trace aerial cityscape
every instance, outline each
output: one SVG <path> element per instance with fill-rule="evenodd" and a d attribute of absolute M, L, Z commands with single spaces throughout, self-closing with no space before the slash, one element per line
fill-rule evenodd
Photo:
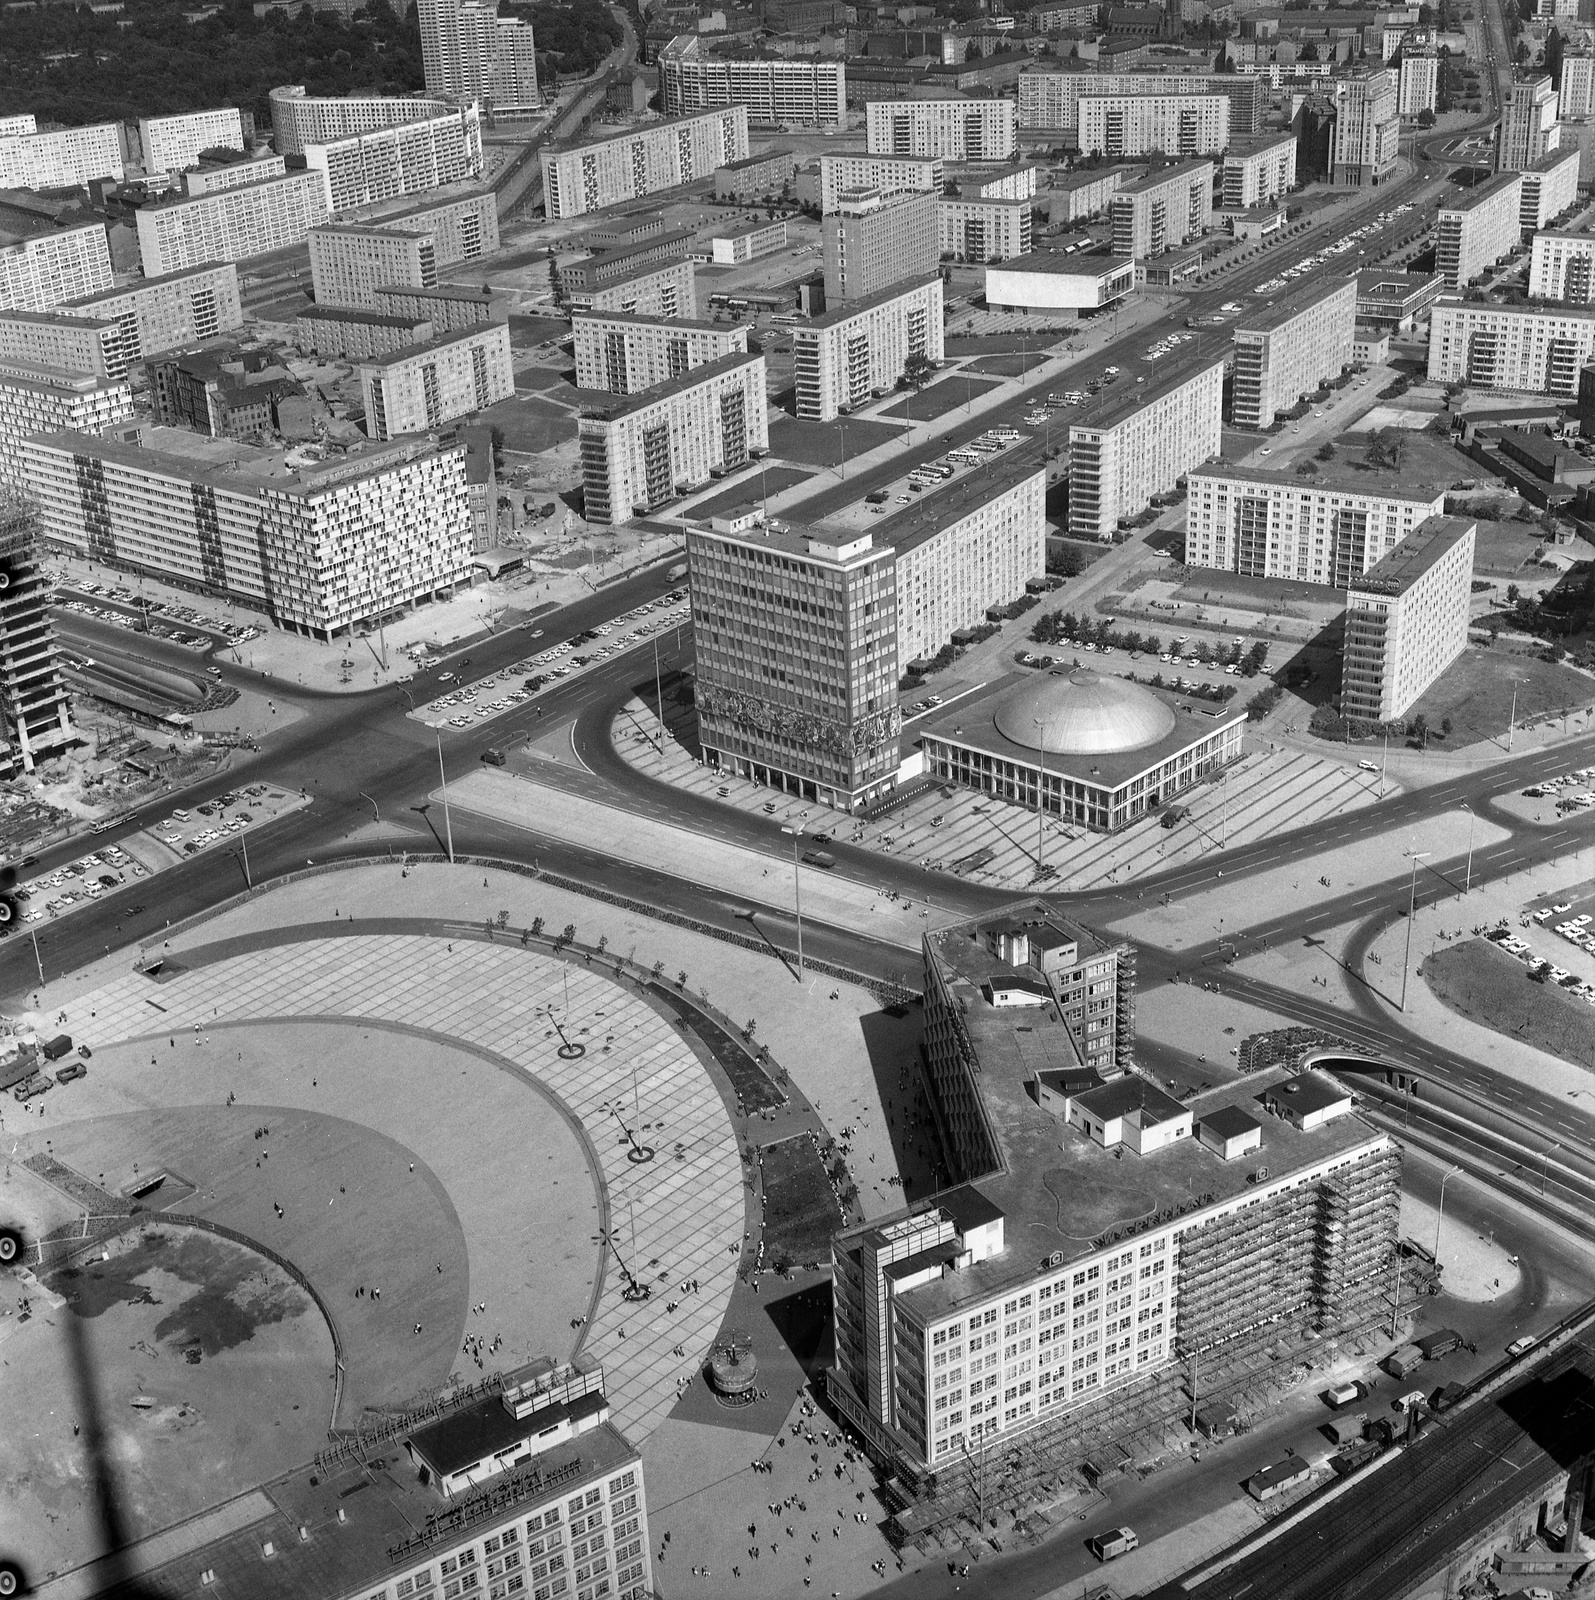
<path fill-rule="evenodd" d="M 1595 0 L 1455 0 L 1355 9 L 1336 0 L 13 0 L 0 31 L 0 1594 L 59 1600 L 951 1600 L 1595 1600 Z"/>

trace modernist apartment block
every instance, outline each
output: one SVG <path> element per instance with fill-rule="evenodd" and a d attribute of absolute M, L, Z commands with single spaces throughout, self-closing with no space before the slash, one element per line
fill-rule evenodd
<path fill-rule="evenodd" d="M 942 199 L 937 202 L 940 255 L 967 262 L 1000 262 L 1029 254 L 1033 237 L 1033 205 L 1028 199 Z"/>
<path fill-rule="evenodd" d="M 228 107 L 138 120 L 138 134 L 145 172 L 151 173 L 180 171 L 196 165 L 201 151 L 212 149 L 245 150 L 242 116 L 237 108 Z"/>
<path fill-rule="evenodd" d="M 498 15 L 498 0 L 417 0 L 417 13 L 422 39 L 424 77 L 428 93 L 454 101 L 482 100 L 499 116 L 519 117 L 534 111 L 541 105 L 535 70 L 535 39 L 531 23 L 522 18 Z"/>
<path fill-rule="evenodd" d="M 324 173 L 332 211 L 338 212 L 436 189 L 447 184 L 480 178 L 484 169 L 479 110 L 475 104 L 434 117 L 325 143 L 306 145 L 306 166 Z"/>
<path fill-rule="evenodd" d="M 909 156 L 957 161 L 1010 162 L 1017 154 L 1017 110 L 1013 100 L 949 98 L 945 99 L 872 101 L 866 105 L 867 151 L 873 155 Z"/>
<path fill-rule="evenodd" d="M 96 222 L 28 237 L 16 243 L 0 247 L 0 309 L 46 311 L 74 299 L 105 289 L 112 283 L 112 272 L 105 224 Z"/>
<path fill-rule="evenodd" d="M 71 430 L 97 434 L 106 427 L 129 420 L 133 414 L 132 391 L 125 377 L 117 378 L 4 357 L 0 362 L 0 486 L 17 492 L 28 488 L 23 442 L 33 435 Z"/>
<path fill-rule="evenodd" d="M 438 265 L 446 265 L 459 261 L 480 259 L 495 253 L 499 247 L 497 200 L 492 190 L 474 190 L 449 198 L 424 202 L 407 210 L 382 216 L 378 227 L 432 236 Z"/>
<path fill-rule="evenodd" d="M 1048 195 L 1048 216 L 1052 223 L 1072 223 L 1096 217 L 1105 212 L 1112 195 L 1118 190 L 1126 175 L 1120 168 L 1092 170 L 1058 175 Z"/>
<path fill-rule="evenodd" d="M 109 318 L 85 318 L 64 312 L 28 312 L 0 310 L 0 363 L 18 362 L 116 380 L 126 376 L 129 362 L 123 330 L 119 322 Z"/>
<path fill-rule="evenodd" d="M 363 361 L 381 357 L 433 338 L 438 331 L 430 320 L 401 315 L 392 315 L 367 310 L 311 305 L 294 318 L 294 337 L 298 346 L 324 359 Z"/>
<path fill-rule="evenodd" d="M 430 321 L 434 333 L 452 332 L 493 320 L 493 298 L 491 289 L 446 285 L 431 287 L 389 285 L 376 290 L 376 303 L 382 312 L 391 316 Z"/>
<path fill-rule="evenodd" d="M 1400 1147 L 1354 1112 L 1350 1095 L 1316 1072 L 1288 1080 L 1277 1068 L 1239 1094 L 1229 1086 L 1178 1102 L 1133 1069 L 1134 949 L 1102 940 L 1037 901 L 927 935 L 924 941 L 926 1074 L 960 1183 L 903 1211 L 838 1233 L 833 1242 L 834 1362 L 826 1392 L 883 1466 L 915 1479 L 1046 1424 L 1061 1430 L 1090 1408 L 1179 1405 L 1193 1364 L 1249 1359 L 1285 1332 L 1305 1342 L 1377 1317 L 1399 1219 Z M 1279 1108 L 1311 1103 L 1314 1126 L 1305 1131 Z M 1123 1044 L 1115 1061 L 1091 1043 L 1111 1039 Z M 1249 1149 L 1245 1158 L 1225 1159 L 1233 1143 Z"/>
<path fill-rule="evenodd" d="M 746 204 L 768 195 L 778 194 L 789 185 L 795 173 L 794 153 L 788 149 L 775 149 L 726 164 L 716 170 L 714 177 L 714 193 L 717 200 Z"/>
<path fill-rule="evenodd" d="M 42 132 L 28 132 L 0 138 L 0 188 L 39 189 L 86 186 L 92 179 L 110 177 L 121 181 L 125 174 L 119 123 L 109 122 Z"/>
<path fill-rule="evenodd" d="M 1576 50 L 1569 48 L 1563 59 L 1562 74 L 1558 113 L 1560 119 L 1579 121 L 1595 118 L 1595 54 L 1586 49 Z"/>
<path fill-rule="evenodd" d="M 768 450 L 764 357 L 738 352 L 704 365 L 611 407 L 585 410 L 577 424 L 587 521 L 614 525 L 648 513 L 671 500 L 708 484 L 713 478 L 746 465 L 753 455 Z"/>
<path fill-rule="evenodd" d="M 488 407 L 514 395 L 514 375 L 508 323 L 493 323 L 446 334 L 368 361 L 359 368 L 368 437 L 384 440 L 433 428 Z"/>
<path fill-rule="evenodd" d="M 894 388 L 906 369 L 909 357 L 918 355 L 939 364 L 944 356 L 942 283 L 938 274 L 895 285 L 869 299 L 845 305 L 793 330 L 798 417 L 827 422 Z"/>
<path fill-rule="evenodd" d="M 1154 151 L 1186 158 L 1223 152 L 1230 143 L 1230 103 L 1226 95 L 1152 94 L 1117 96 L 1082 94 L 1078 103 L 1078 140 L 1081 153 L 1113 158 L 1142 156 Z"/>
<path fill-rule="evenodd" d="M 1572 399 L 1577 394 L 1579 369 L 1595 357 L 1595 310 L 1513 307 L 1440 299 L 1431 313 L 1428 377 L 1445 383 L 1462 382 L 1481 388 L 1547 393 Z"/>
<path fill-rule="evenodd" d="M 1214 164 L 1208 160 L 1179 163 L 1119 189 L 1108 199 L 1112 254 L 1140 259 L 1155 256 L 1199 237 L 1211 228 Z"/>
<path fill-rule="evenodd" d="M 329 223 L 311 230 L 308 238 L 314 297 L 319 306 L 378 309 L 378 291 L 385 287 L 435 287 L 437 280 L 437 254 L 432 236 L 385 227 Z"/>
<path fill-rule="evenodd" d="M 411 122 L 444 116 L 458 109 L 446 100 L 407 96 L 310 97 L 303 86 L 282 86 L 269 92 L 274 144 L 279 154 L 302 154 L 311 144 L 325 144 Z"/>
<path fill-rule="evenodd" d="M 748 353 L 748 327 L 692 319 L 577 311 L 572 318 L 577 388 L 633 396 L 726 356 Z"/>
<path fill-rule="evenodd" d="M 0 513 L 0 556 L 9 568 L 10 580 L 0 599 L 0 724 L 4 727 L 5 747 L 0 749 L 0 776 L 35 771 L 38 762 L 81 742 L 71 721 L 68 691 L 61 675 L 57 645 L 50 610 L 54 585 L 41 569 L 37 528 L 30 507 L 14 504 Z"/>
<path fill-rule="evenodd" d="M 873 190 L 843 196 L 837 208 L 820 219 L 826 303 L 865 300 L 896 284 L 935 271 L 941 254 L 938 229 L 938 201 L 928 194 L 912 193 L 883 197 Z"/>
<path fill-rule="evenodd" d="M 1515 171 L 1504 173 L 1469 190 L 1460 198 L 1439 205 L 1437 217 L 1436 269 L 1444 285 L 1456 289 L 1464 288 L 1477 276 L 1507 255 L 1521 241 L 1522 176 Z"/>
<path fill-rule="evenodd" d="M 1033 164 L 996 171 L 982 164 L 954 164 L 947 172 L 948 181 L 960 196 L 969 199 L 1035 200 L 1038 191 L 1038 168 Z"/>
<path fill-rule="evenodd" d="M 1069 530 L 1072 536 L 1110 541 L 1120 521 L 1145 510 L 1152 496 L 1172 490 L 1179 478 L 1220 451 L 1223 372 L 1226 358 L 1223 354 L 1185 357 L 1127 393 L 1106 398 L 1069 425 Z"/>
<path fill-rule="evenodd" d="M 1497 170 L 1504 172 L 1522 171 L 1558 146 L 1560 131 L 1558 125 L 1558 97 L 1548 75 L 1538 75 L 1512 84 L 1497 132 Z"/>
<path fill-rule="evenodd" d="M 1388 556 L 1424 522 L 1444 512 L 1444 491 L 1405 489 L 1396 483 L 1370 484 L 1363 478 L 1338 477 L 1305 483 L 1294 474 L 1233 466 L 1221 461 L 1193 470 L 1188 481 L 1185 559 L 1190 566 L 1233 571 L 1247 577 L 1270 577 L 1344 587 Z"/>
<path fill-rule="evenodd" d="M 1403 119 L 1418 117 L 1424 110 L 1436 110 L 1439 82 L 1439 59 L 1433 52 L 1403 46 L 1399 70 L 1398 111 Z"/>
<path fill-rule="evenodd" d="M 660 318 L 696 318 L 695 263 L 684 259 L 645 267 L 628 275 L 570 291 L 567 296 L 567 307 L 574 314 L 579 311 L 612 312 Z"/>
<path fill-rule="evenodd" d="M 1565 150 L 1552 150 L 1521 171 L 1522 187 L 1519 222 L 1525 236 L 1545 227 L 1575 203 L 1578 197 L 1581 152 L 1576 145 Z"/>
<path fill-rule="evenodd" d="M 1595 298 L 1595 235 L 1546 231 L 1535 233 L 1532 245 L 1528 292 L 1532 299 L 1561 300 L 1576 304 L 1586 304 Z"/>
<path fill-rule="evenodd" d="M 1351 361 L 1356 318 L 1357 285 L 1354 276 L 1338 280 L 1311 282 L 1257 312 L 1242 313 L 1234 325 L 1235 366 L 1232 393 L 1232 415 L 1236 426 L 1268 428 L 1280 411 L 1287 410 L 1330 378 L 1337 377 Z"/>
<path fill-rule="evenodd" d="M 1085 96 L 1158 96 L 1223 94 L 1230 102 L 1229 131 L 1236 136 L 1260 133 L 1268 99 L 1265 87 L 1257 78 L 1235 74 L 1163 72 L 1123 73 L 1076 70 L 1053 71 L 1029 70 L 1019 78 L 1018 121 L 1021 128 L 1061 132 L 1067 141 L 1079 131 L 1079 100 Z"/>
<path fill-rule="evenodd" d="M 287 175 L 287 165 L 282 155 L 262 151 L 247 156 L 241 155 L 230 161 L 211 160 L 180 173 L 180 188 L 183 195 L 190 198 L 211 194 L 223 189 L 235 188 Z"/>
<path fill-rule="evenodd" d="M 743 56 L 717 53 L 704 35 L 684 34 L 673 39 L 658 55 L 661 106 L 667 116 L 681 116 L 721 107 L 740 106 L 758 124 L 841 127 L 846 125 L 846 68 L 841 61 L 832 59 Z"/>
<path fill-rule="evenodd" d="M 1361 69 L 1330 81 L 1336 116 L 1331 137 L 1330 173 L 1333 184 L 1352 187 L 1369 187 L 1386 181 L 1393 172 L 1399 155 L 1398 75 L 1389 68 Z"/>
<path fill-rule="evenodd" d="M 742 264 L 783 249 L 787 246 L 787 222 L 783 217 L 770 221 L 755 221 L 714 236 L 711 240 L 712 260 L 717 266 Z"/>
<path fill-rule="evenodd" d="M 210 262 L 236 262 L 303 242 L 312 228 L 328 220 L 329 208 L 325 177 L 320 171 L 308 170 L 236 189 L 230 189 L 192 199 L 177 199 L 144 206 L 135 215 L 144 276 L 152 278 Z"/>
<path fill-rule="evenodd" d="M 748 157 L 748 107 L 736 105 L 664 121 L 583 144 L 546 146 L 540 151 L 546 216 L 552 220 L 584 215 L 624 201 L 671 189 L 711 175 L 716 169 Z"/>
<path fill-rule="evenodd" d="M 1373 722 L 1401 719 L 1426 690 L 1463 651 L 1467 642 L 1476 525 L 1462 518 L 1437 515 L 1422 523 L 1401 546 L 1349 585 L 1342 656 L 1341 706 L 1345 717 Z"/>
<path fill-rule="evenodd" d="M 986 298 L 989 309 L 1044 315 L 1070 311 L 1078 313 L 1097 311 L 1132 293 L 1135 286 L 1135 264 L 1132 258 L 1042 251 L 993 265 L 986 275 Z"/>
<path fill-rule="evenodd" d="M 1281 200 L 1296 185 L 1297 137 L 1293 132 L 1232 143 L 1223 158 L 1221 170 L 1222 204 L 1227 209 L 1248 209 Z"/>
<path fill-rule="evenodd" d="M 206 340 L 243 326 L 243 314 L 237 269 L 232 263 L 210 262 L 123 288 L 112 288 L 63 302 L 62 315 L 118 322 L 129 364 L 191 342 Z"/>
<path fill-rule="evenodd" d="M 687 545 L 697 648 L 700 737 L 706 761 L 842 810 L 853 810 L 893 788 L 901 771 L 896 680 L 907 662 L 938 651 L 956 629 L 981 622 L 988 607 L 1014 599 L 1045 567 L 1045 469 L 1037 458 L 1016 454 L 860 531 L 827 526 L 766 528 L 750 518 L 717 519 L 708 526 L 688 524 Z"/>
<path fill-rule="evenodd" d="M 469 577 L 471 544 L 463 445 L 441 448 L 426 441 L 403 441 L 322 463 L 290 467 L 283 453 L 156 427 L 143 447 L 75 432 L 36 436 L 25 447 L 25 467 L 38 505 L 43 541 L 90 559 L 125 566 L 213 594 L 231 596 L 269 614 L 277 625 L 322 638 L 418 602 L 449 593 Z"/>
<path fill-rule="evenodd" d="M 945 164 L 940 158 L 905 156 L 823 154 L 820 159 L 820 202 L 822 215 L 837 210 L 844 195 L 857 191 L 873 191 L 883 196 L 907 192 L 921 192 L 939 195 L 943 192 Z"/>

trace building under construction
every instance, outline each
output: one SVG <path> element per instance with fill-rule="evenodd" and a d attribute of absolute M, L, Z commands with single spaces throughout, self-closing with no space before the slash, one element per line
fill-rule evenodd
<path fill-rule="evenodd" d="M 839 1233 L 833 1242 L 836 1361 L 827 1382 L 835 1406 L 908 1487 L 988 1452 L 1042 1445 L 1065 1471 L 1087 1467 L 1086 1452 L 1195 1396 L 1198 1376 L 1245 1369 L 1293 1335 L 1329 1334 L 1366 1326 L 1386 1308 L 1399 1212 L 1400 1147 L 1357 1115 L 1350 1095 L 1324 1074 L 1267 1072 L 1182 1103 L 1133 1067 L 1133 951 L 1099 940 L 1032 902 L 925 936 L 926 1078 L 958 1186 L 893 1216 Z"/>
<path fill-rule="evenodd" d="M 33 772 L 38 762 L 77 744 L 80 737 L 71 720 L 68 691 L 62 677 L 53 626 L 48 611 L 50 590 L 39 568 L 36 523 L 29 503 L 15 500 L 0 503 L 0 722 L 3 726 L 3 745 L 0 749 L 0 778 L 20 771 Z"/>

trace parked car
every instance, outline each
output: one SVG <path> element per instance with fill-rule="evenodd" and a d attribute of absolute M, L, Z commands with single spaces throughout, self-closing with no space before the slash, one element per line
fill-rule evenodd
<path fill-rule="evenodd" d="M 1105 1562 L 1129 1553 L 1138 1547 L 1138 1536 L 1131 1527 L 1121 1526 L 1093 1536 L 1087 1540 L 1087 1547 L 1098 1560 Z"/>

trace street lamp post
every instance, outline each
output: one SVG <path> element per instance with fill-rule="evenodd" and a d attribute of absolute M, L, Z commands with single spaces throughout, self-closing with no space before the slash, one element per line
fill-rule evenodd
<path fill-rule="evenodd" d="M 1515 707 L 1519 683 L 1522 680 L 1514 680 L 1511 707 L 1509 718 L 1507 752 L 1512 753 L 1515 728 Z"/>
<path fill-rule="evenodd" d="M 804 977 L 804 966 L 801 912 L 801 894 L 799 848 L 802 832 L 801 828 L 782 827 L 782 832 L 791 835 L 793 842 L 794 882 L 797 947 L 798 978 L 801 983 Z"/>
<path fill-rule="evenodd" d="M 1415 919 L 1415 887 L 1417 864 L 1426 857 L 1428 852 L 1416 853 L 1412 857 L 1412 871 L 1409 892 L 1409 910 L 1403 973 L 1402 995 L 1400 1009 L 1404 1014 L 1406 1007 L 1407 987 L 1410 970 L 1410 959 L 1413 923 Z"/>
<path fill-rule="evenodd" d="M 441 735 L 437 734 L 437 740 L 446 834 L 446 846 L 450 865 L 455 862 L 449 806 L 447 792 L 446 775 L 441 744 Z"/>
<path fill-rule="evenodd" d="M 1466 802 L 1461 802 L 1463 809 L 1468 811 L 1469 817 L 1469 836 L 1465 875 L 1465 885 L 1464 894 L 1469 893 L 1471 888 L 1471 864 L 1474 845 L 1474 827 L 1476 819 L 1476 814 Z"/>
<path fill-rule="evenodd" d="M 1459 1174 L 1464 1170 L 1459 1167 L 1452 1167 L 1442 1178 L 1440 1186 L 1439 1202 L 1437 1210 L 1435 1255 L 1436 1265 L 1440 1264 L 1440 1234 L 1444 1200 L 1445 1185 L 1451 1177 Z"/>
<path fill-rule="evenodd" d="M 1045 764 L 1047 726 L 1041 718 L 1032 718 L 1033 725 L 1038 729 L 1040 756 L 1040 775 L 1038 787 L 1038 828 L 1037 877 L 1041 876 L 1045 866 L 1044 845 L 1046 769 Z"/>

